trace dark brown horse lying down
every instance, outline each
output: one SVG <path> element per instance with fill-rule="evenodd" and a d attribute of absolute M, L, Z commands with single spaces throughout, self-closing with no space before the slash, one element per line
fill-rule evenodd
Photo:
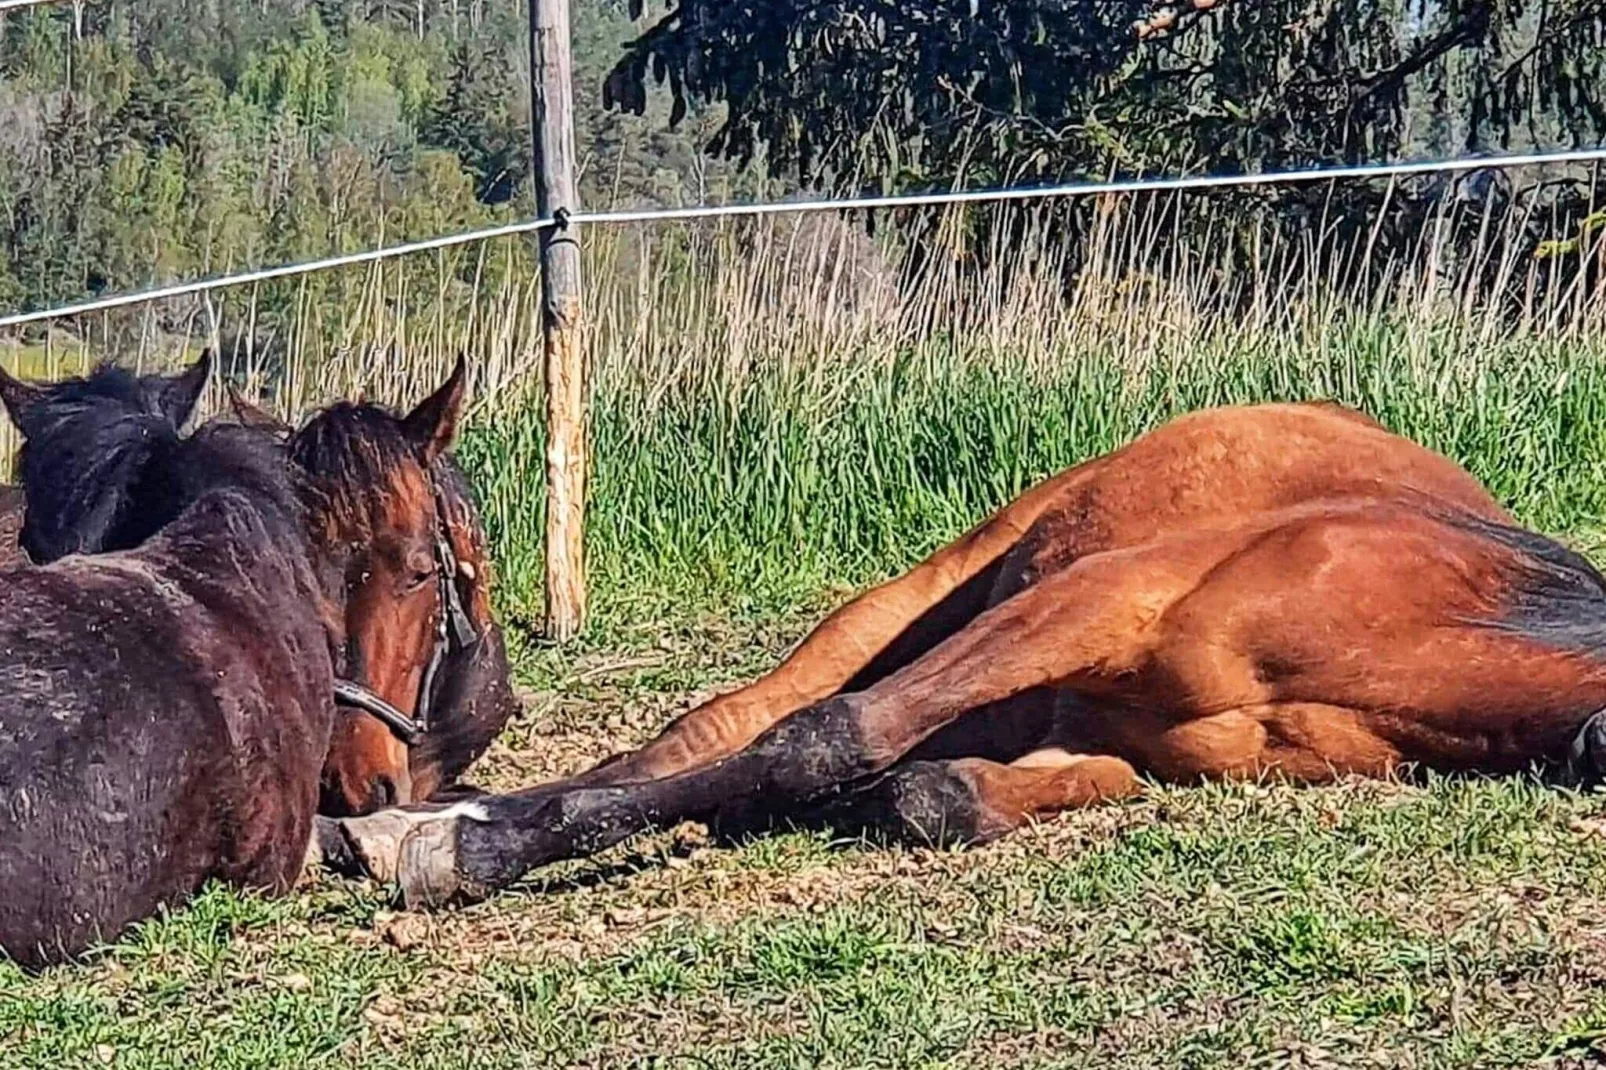
<path fill-rule="evenodd" d="M 370 406 L 335 406 L 286 440 L 272 430 L 215 422 L 182 439 L 171 410 L 149 411 L 141 401 L 152 383 L 112 370 L 42 388 L 0 377 L 0 394 L 25 437 L 23 545 L 50 562 L 0 572 L 0 889 L 0 950 L 28 966 L 63 958 L 217 879 L 272 890 L 288 888 L 301 871 L 320 794 L 343 810 L 426 797 L 476 757 L 511 709 L 504 655 L 485 614 L 483 542 L 460 479 L 443 461 L 462 403 L 462 366 L 444 387 L 401 421 Z M 419 747 L 374 746 L 367 714 L 336 710 L 336 683 L 342 676 L 412 713 L 417 701 L 432 700 L 435 715 Z M 441 646 L 445 601 L 462 602 L 479 630 L 467 646 Z M 440 596 L 442 579 L 458 589 L 449 600 Z M 442 559 L 461 564 L 443 578 Z"/>
<path fill-rule="evenodd" d="M 1219 409 L 1192 414 L 1039 485 L 925 563 L 835 612 L 771 675 L 684 715 L 649 745 L 576 778 L 444 813 L 414 810 L 344 822 L 345 840 L 377 875 L 398 877 L 412 902 L 486 893 L 549 861 L 599 850 L 644 829 L 688 819 L 801 815 L 820 807 L 926 839 L 984 841 L 1042 815 L 1136 792 L 1139 774 L 1176 782 L 1279 774 L 1302 781 L 1388 773 L 1406 766 L 1508 773 L 1541 761 L 1592 776 L 1606 759 L 1597 713 L 1606 705 L 1606 583 L 1586 561 L 1551 541 L 1517 528 L 1473 478 L 1451 462 L 1337 405 L 1311 404 Z"/>

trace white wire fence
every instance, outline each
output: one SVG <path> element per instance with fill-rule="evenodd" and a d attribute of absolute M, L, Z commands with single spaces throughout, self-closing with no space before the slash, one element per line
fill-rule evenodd
<path fill-rule="evenodd" d="M 1023 202 L 1116 194 L 1179 192 L 1462 173 L 1491 169 L 1572 165 L 1606 162 L 1606 147 L 1375 164 L 1315 167 L 1265 173 L 1142 178 L 1096 182 L 1077 182 L 1041 187 L 980 189 L 675 208 L 654 208 L 592 212 L 560 210 L 551 216 L 403 242 L 358 252 L 265 267 L 129 291 L 51 307 L 0 315 L 0 329 L 66 318 L 393 259 L 557 227 L 686 221 L 818 212 L 890 210 L 950 205 Z M 0 0 L 0 13 L 64 2 L 60 0 Z"/>
<path fill-rule="evenodd" d="M 1480 170 L 1606 162 L 1606 147 L 1379 164 L 1321 167 L 1252 174 L 1183 176 L 1064 184 L 1042 187 L 1006 188 L 690 207 L 584 212 L 558 211 L 554 216 L 453 233 L 362 251 L 142 289 L 49 308 L 0 316 L 0 329 L 63 318 L 370 263 L 561 226 L 606 225 L 771 216 L 796 213 L 889 210 L 951 205 L 1021 202 L 1102 195 L 1197 191 L 1472 172 Z M 50 0 L 11 0 L 16 3 L 36 4 Z"/>

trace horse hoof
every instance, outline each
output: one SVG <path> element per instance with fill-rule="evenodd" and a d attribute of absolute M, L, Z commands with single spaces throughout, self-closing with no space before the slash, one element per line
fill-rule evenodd
<path fill-rule="evenodd" d="M 457 870 L 458 846 L 458 821 L 439 821 L 417 826 L 402 840 L 398 857 L 396 878 L 401 888 L 403 903 L 407 909 L 430 908 L 442 906 L 454 899 L 464 890 L 462 880 Z"/>
<path fill-rule="evenodd" d="M 349 868 L 380 882 L 400 884 L 406 904 L 435 905 L 453 896 L 457 888 L 445 889 L 455 878 L 449 877 L 451 865 L 455 865 L 457 835 L 462 820 L 487 821 L 484 809 L 475 802 L 461 802 L 442 808 L 415 808 L 387 810 L 357 818 L 347 818 L 329 823 L 337 827 L 339 848 L 324 847 L 323 854 L 326 861 L 332 856 L 350 859 Z"/>
<path fill-rule="evenodd" d="M 1566 780 L 1571 786 L 1588 787 L 1596 785 L 1606 779 L 1606 709 L 1595 713 L 1584 723 L 1572 742 L 1565 771 Z"/>

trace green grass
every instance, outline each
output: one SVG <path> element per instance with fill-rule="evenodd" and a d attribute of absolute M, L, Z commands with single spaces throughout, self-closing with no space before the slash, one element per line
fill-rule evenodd
<path fill-rule="evenodd" d="M 949 855 L 834 844 L 794 834 L 735 850 L 657 850 L 571 865 L 552 880 L 480 907 L 421 920 L 390 916 L 365 888 L 332 884 L 274 903 L 214 891 L 179 915 L 151 923 L 91 964 L 29 978 L 0 967 L 0 1048 L 7 1066 L 243 1067 L 834 1066 L 1180 1066 L 1310 1065 L 1529 1066 L 1546 1057 L 1583 1057 L 1606 1031 L 1606 850 L 1598 803 L 1510 780 L 1306 789 L 1240 787 L 1158 792 L 1142 803 L 1066 818 L 991 848 Z"/>
<path fill-rule="evenodd" d="M 594 413 L 588 539 L 591 577 L 602 626 L 693 608 L 748 612 L 782 609 L 831 583 L 860 584 L 904 569 L 1046 475 L 1113 448 L 1183 412 L 1218 404 L 1328 397 L 1359 406 L 1391 428 L 1461 461 L 1525 522 L 1555 533 L 1590 530 L 1606 519 L 1606 345 L 1529 337 L 1489 342 L 1469 333 L 1371 320 L 1325 325 L 1318 334 L 1223 335 L 1158 343 L 1140 362 L 1113 342 L 1028 361 L 1008 352 L 981 363 L 934 342 L 877 367 L 858 368 L 849 354 L 837 360 L 829 380 L 766 365 L 727 389 L 700 383 L 663 391 L 648 409 L 634 383 L 602 380 Z M 541 413 L 530 407 L 473 428 L 460 451 L 482 490 L 508 608 L 519 620 L 538 618 L 543 498 L 531 475 L 542 471 Z"/>

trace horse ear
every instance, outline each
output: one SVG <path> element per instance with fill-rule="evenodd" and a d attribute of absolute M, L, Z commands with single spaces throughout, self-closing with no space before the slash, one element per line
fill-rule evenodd
<path fill-rule="evenodd" d="M 466 363 L 463 355 L 459 354 L 453 373 L 444 385 L 422 402 L 402 420 L 403 431 L 414 447 L 421 461 L 427 465 L 449 449 L 455 438 L 465 399 Z"/>
<path fill-rule="evenodd" d="M 292 432 L 292 428 L 286 423 L 266 410 L 246 399 L 231 383 L 227 388 L 228 400 L 237 417 L 244 426 L 269 432 L 279 437 L 288 437 Z"/>
<path fill-rule="evenodd" d="M 0 398 L 13 423 L 26 438 L 31 432 L 31 412 L 48 397 L 46 388 L 25 382 L 13 376 L 0 366 Z"/>
<path fill-rule="evenodd" d="M 158 402 L 161 412 L 170 418 L 175 427 L 182 427 L 190 418 L 209 377 L 213 361 L 211 349 L 206 349 L 192 366 L 173 378 L 165 380 L 158 394 Z"/>

